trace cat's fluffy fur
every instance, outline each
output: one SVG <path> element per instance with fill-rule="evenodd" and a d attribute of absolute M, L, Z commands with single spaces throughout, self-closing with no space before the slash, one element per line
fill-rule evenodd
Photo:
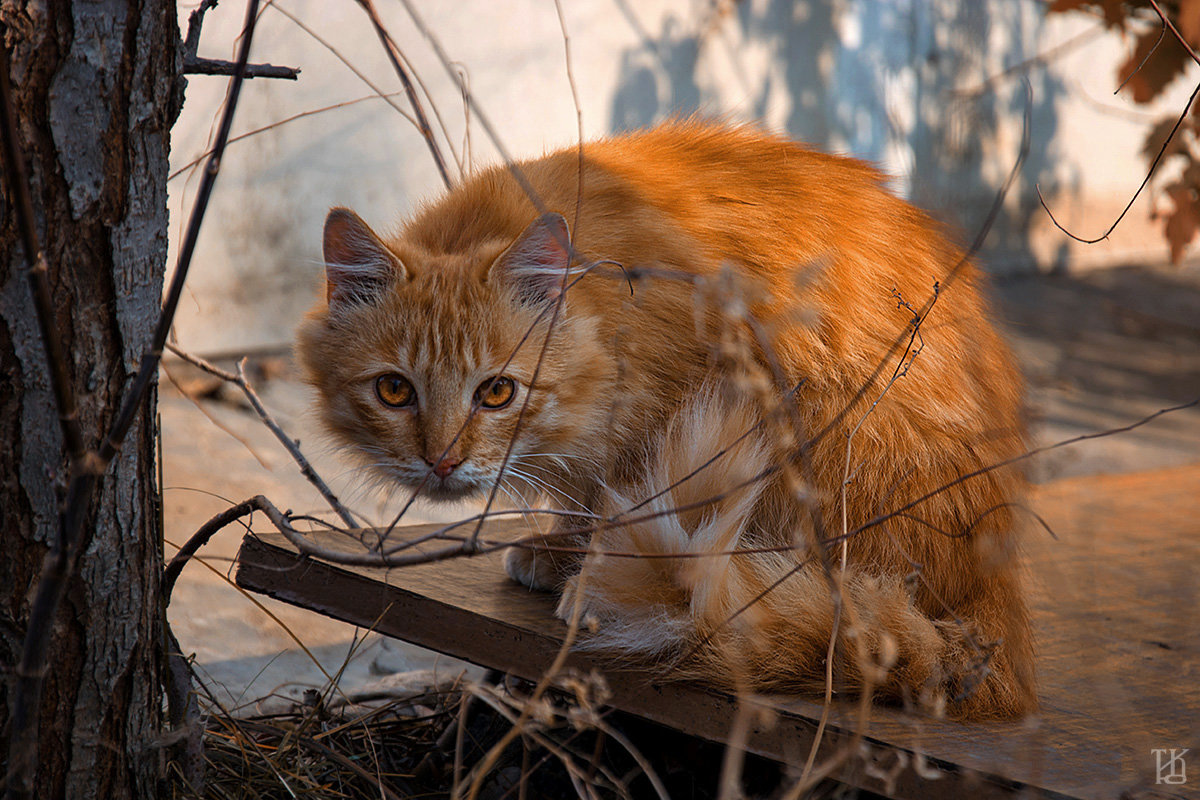
<path fill-rule="evenodd" d="M 823 154 L 752 128 L 681 121 L 585 145 L 582 187 L 575 148 L 519 164 L 549 215 L 541 216 L 508 169 L 495 167 L 473 176 L 422 210 L 394 236 L 380 239 L 350 211 L 332 211 L 326 227 L 327 297 L 301 326 L 298 350 L 329 430 L 388 478 L 446 499 L 490 490 L 516 431 L 502 489 L 520 497 L 541 493 L 561 508 L 642 521 L 601 528 L 584 563 L 543 549 L 510 550 L 509 573 L 532 586 L 563 589 L 560 616 L 583 610 L 585 646 L 669 664 L 676 672 L 735 687 L 770 690 L 812 689 L 824 683 L 826 651 L 837 619 L 836 687 L 916 702 L 947 703 L 951 713 L 967 717 L 1014 716 L 1034 709 L 1033 648 L 1010 529 L 1023 478 L 1008 467 L 953 484 L 953 480 L 1022 452 L 1021 379 L 991 322 L 976 268 L 965 263 L 945 285 L 905 360 L 910 369 L 884 390 L 904 347 L 871 376 L 963 255 L 924 214 L 884 190 L 879 173 L 859 161 Z M 502 409 L 473 408 L 476 392 L 495 374 L 515 379 L 516 397 Z M 387 407 L 374 389 L 380 375 L 402 375 L 415 391 L 410 406 Z M 870 520 L 947 485 L 903 514 L 854 532 Z M 558 306 L 569 236 L 574 256 L 567 295 Z M 695 557 L 633 559 L 620 553 L 699 555 Z M 844 601 L 839 616 L 832 598 L 835 585 Z M 691 479 L 676 483 L 726 449 Z"/>

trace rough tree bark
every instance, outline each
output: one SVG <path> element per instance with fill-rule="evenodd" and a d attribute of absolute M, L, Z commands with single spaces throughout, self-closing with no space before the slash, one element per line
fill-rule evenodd
<path fill-rule="evenodd" d="M 108 428 L 151 336 L 160 301 L 167 246 L 166 183 L 170 128 L 177 111 L 175 3 L 165 0 L 0 0 L 0 35 L 11 56 L 16 116 L 52 287 L 88 447 Z M 161 526 L 156 501 L 154 399 L 152 395 L 98 491 L 78 566 L 57 617 L 42 705 L 36 797 L 123 798 L 156 796 L 163 773 L 161 668 Z M 34 313 L 10 197 L 0 194 L 0 505 L 0 662 L 6 674 L 0 688 L 0 762 L 6 758 L 12 667 L 20 657 L 30 599 L 49 543 L 55 537 L 67 462 Z"/>

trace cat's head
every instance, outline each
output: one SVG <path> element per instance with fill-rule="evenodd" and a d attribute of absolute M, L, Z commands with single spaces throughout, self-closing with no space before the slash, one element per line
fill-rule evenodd
<path fill-rule="evenodd" d="M 401 237 L 385 243 L 353 211 L 331 210 L 325 224 L 326 300 L 310 313 L 298 331 L 298 355 L 309 383 L 317 389 L 320 414 L 328 431 L 372 469 L 376 476 L 417 489 L 433 499 L 455 499 L 490 489 L 508 452 L 504 486 L 525 496 L 557 468 L 571 469 L 594 456 L 592 440 L 602 435 L 608 366 L 594 319 L 570 313 L 569 293 L 560 304 L 564 273 L 570 265 L 567 225 L 560 215 L 547 213 L 514 239 L 483 242 L 468 252 L 432 253 Z"/>

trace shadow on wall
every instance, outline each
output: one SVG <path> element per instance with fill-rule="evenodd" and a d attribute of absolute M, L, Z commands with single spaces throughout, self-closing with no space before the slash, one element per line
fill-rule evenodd
<path fill-rule="evenodd" d="M 1031 226 L 1042 214 L 1035 185 L 1051 198 L 1064 178 L 1057 139 L 1059 100 L 1067 93 L 1062 81 L 1044 69 L 1004 72 L 1034 56 L 1043 11 L 1033 2 L 925 0 L 888 4 L 828 0 L 740 2 L 724 13 L 709 7 L 685 17 L 673 12 L 663 17 L 656 32 L 647 29 L 631 0 L 612 0 L 620 14 L 636 31 L 641 43 L 623 52 L 609 126 L 615 132 L 643 127 L 673 115 L 721 112 L 735 105 L 741 118 L 762 120 L 800 140 L 874 161 L 895 177 L 890 184 L 899 193 L 963 231 L 968 242 L 980 230 L 1018 154 L 1026 106 L 1030 114 L 1030 152 L 983 248 L 982 258 L 995 273 L 1032 271 L 1039 261 L 1058 270 L 1065 266 L 1066 243 L 1053 254 L 1035 253 L 1030 237 Z M 722 70 L 736 76 L 737 90 L 723 89 L 713 75 Z M 749 63 L 745 53 L 767 52 L 765 64 Z"/>

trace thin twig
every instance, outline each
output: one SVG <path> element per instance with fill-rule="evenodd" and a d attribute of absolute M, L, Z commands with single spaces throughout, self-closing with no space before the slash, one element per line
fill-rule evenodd
<path fill-rule="evenodd" d="M 561 0 L 554 0 L 563 41 L 565 66 L 568 81 L 576 114 L 577 128 L 577 191 L 576 208 L 572 227 L 573 231 L 578 230 L 582 211 L 584 188 L 584 129 L 582 108 L 575 79 L 573 70 L 570 40 L 562 7 Z"/>
<path fill-rule="evenodd" d="M 1145 65 L 1158 49 L 1165 37 L 1167 29 L 1165 16 L 1160 19 L 1160 31 L 1157 39 L 1142 59 L 1120 83 L 1117 88 L 1113 91 L 1113 95 L 1117 95 L 1128 83 L 1134 77 L 1143 69 Z"/>
<path fill-rule="evenodd" d="M 372 0 L 356 0 L 368 16 L 404 89 L 414 113 L 419 131 L 424 138 L 434 160 L 439 173 L 447 189 L 453 186 L 445 161 L 407 71 L 402 64 L 397 54 L 398 49 L 381 22 Z"/>
<path fill-rule="evenodd" d="M 370 100 L 387 99 L 397 96 L 403 92 L 396 92 L 384 96 L 373 94 L 310 110 L 297 113 L 271 123 L 231 137 L 227 144 L 231 145 L 245 139 L 277 128 L 297 120 L 344 108 Z M 168 177 L 169 182 L 199 164 L 211 154 L 212 150 L 207 150 L 200 155 L 171 172 Z"/>
<path fill-rule="evenodd" d="M 412 63 L 403 50 L 396 46 L 396 53 L 412 79 L 424 97 L 441 132 L 443 140 L 448 148 L 458 170 L 460 178 L 466 177 L 467 170 L 461 157 L 451 138 L 449 129 L 436 101 L 422 77 L 420 72 L 413 68 Z"/>
<path fill-rule="evenodd" d="M 1017 156 L 1003 184 L 997 193 L 989 212 L 971 245 L 954 266 L 939 281 L 940 289 L 944 291 L 950 287 L 970 261 L 979 251 L 999 216 L 1006 198 L 1018 176 L 1031 148 L 1032 88 L 1027 79 L 1024 83 L 1026 91 L 1026 102 L 1023 115 L 1022 136 Z M 829 433 L 836 429 L 856 405 L 871 389 L 882 374 L 892 357 L 904 344 L 909 335 L 908 326 L 899 334 L 870 375 L 853 397 L 826 426 L 819 431 L 801 448 L 802 452 L 807 452 Z M 923 306 L 920 315 L 936 301 L 937 294 L 933 294 Z"/>
<path fill-rule="evenodd" d="M 1185 50 L 1194 63 L 1200 64 L 1200 58 L 1190 44 L 1180 33 L 1168 16 L 1164 13 L 1155 0 L 1149 0 L 1149 2 L 1162 21 Z"/>
<path fill-rule="evenodd" d="M 896 382 L 907 374 L 913 362 L 924 348 L 924 343 L 920 331 L 921 327 L 940 295 L 940 286 L 935 281 L 932 301 L 924 306 L 922 313 L 914 315 L 910 323 L 912 332 L 905 350 L 900 357 L 892 374 L 880 393 L 846 436 L 846 445 L 843 476 L 841 484 L 841 513 L 843 535 L 848 531 L 848 498 L 847 493 L 851 478 L 851 462 L 853 441 L 859 431 Z M 893 289 L 893 295 L 898 303 L 898 308 L 904 308 L 913 314 L 913 309 L 902 297 L 897 289 Z M 848 539 L 843 539 L 841 550 L 841 568 L 845 570 L 848 556 Z M 914 343 L 920 338 L 920 346 L 913 350 Z"/>
<path fill-rule="evenodd" d="M 297 441 L 290 437 L 266 409 L 256 391 L 246 378 L 244 370 L 245 358 L 238 363 L 236 374 L 217 367 L 204 359 L 188 353 L 171 344 L 166 344 L 171 352 L 209 374 L 236 385 L 244 394 L 259 417 L 293 458 L 303 475 L 318 491 L 343 522 L 351 528 L 359 528 L 359 523 L 351 513 L 341 502 L 311 465 L 300 449 Z"/>
<path fill-rule="evenodd" d="M 277 2 L 272 2 L 268 7 L 281 14 L 327 50 L 340 61 L 357 77 L 398 113 L 416 127 L 417 121 L 393 99 L 396 93 L 387 93 L 356 67 L 333 45 L 300 19 Z"/>
<path fill-rule="evenodd" d="M 164 362 L 162 371 L 170 383 L 201 413 L 216 427 L 237 441 L 246 449 L 264 469 L 271 470 L 272 466 L 270 461 L 257 451 L 253 445 L 244 437 L 234 431 L 207 409 L 196 394 L 179 382 Z M 159 486 L 163 485 L 160 479 Z"/>
<path fill-rule="evenodd" d="M 539 195 L 504 145 L 490 119 L 479 105 L 473 94 L 468 91 L 460 75 L 438 39 L 423 21 L 410 0 L 401 1 L 414 24 L 429 43 L 450 78 L 460 90 L 504 162 L 506 166 L 536 209 L 539 215 L 545 214 L 547 210 Z"/>

